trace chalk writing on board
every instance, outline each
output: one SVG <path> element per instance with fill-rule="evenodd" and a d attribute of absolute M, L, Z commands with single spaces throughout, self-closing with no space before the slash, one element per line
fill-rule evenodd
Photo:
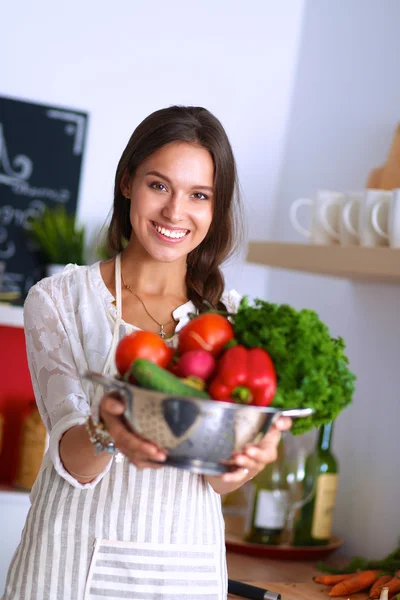
<path fill-rule="evenodd" d="M 43 259 L 32 246 L 26 233 L 30 218 L 39 216 L 44 210 L 46 206 L 65 205 L 69 212 L 76 212 L 82 159 L 85 144 L 88 114 L 58 107 L 51 107 L 13 99 L 0 97 L 0 260 L 5 261 L 6 265 L 3 281 L 4 288 L 10 291 L 18 291 L 24 297 L 33 283 L 45 275 Z"/>

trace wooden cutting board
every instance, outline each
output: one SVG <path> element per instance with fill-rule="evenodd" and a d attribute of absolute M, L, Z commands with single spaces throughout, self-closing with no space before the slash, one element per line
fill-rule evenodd
<path fill-rule="evenodd" d="M 261 581 L 255 582 L 251 581 L 250 584 L 282 595 L 282 600 L 332 600 L 327 591 L 331 588 L 313 583 L 291 583 L 271 582 Z M 338 600 L 347 600 L 348 597 L 350 600 L 367 600 L 367 594 L 355 594 L 347 597 L 338 598 Z M 228 595 L 229 600 L 238 600 L 239 596 Z"/>
<path fill-rule="evenodd" d="M 366 185 L 367 188 L 390 190 L 400 187 L 400 122 L 396 128 L 392 142 L 385 164 L 377 168 L 372 169 L 369 175 Z"/>

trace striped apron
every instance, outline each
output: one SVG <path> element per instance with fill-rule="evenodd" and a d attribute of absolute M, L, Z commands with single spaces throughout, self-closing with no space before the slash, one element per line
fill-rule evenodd
<path fill-rule="evenodd" d="M 72 486 L 58 474 L 51 463 L 41 471 L 32 493 L 32 502 L 19 545 L 10 564 L 3 600 L 90 600 L 128 598 L 143 600 L 225 600 L 227 596 L 227 579 L 223 521 L 220 498 L 202 476 L 169 467 L 138 470 L 123 457 L 121 461 L 114 460 L 110 469 L 94 489 L 80 489 Z M 115 325 L 113 342 L 104 370 L 111 374 L 115 346 L 118 341 L 122 315 L 121 304 L 120 261 L 116 260 L 116 289 L 117 319 Z"/>

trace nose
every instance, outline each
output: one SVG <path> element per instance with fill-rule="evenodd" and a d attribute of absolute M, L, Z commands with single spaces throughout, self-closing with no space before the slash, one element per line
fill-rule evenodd
<path fill-rule="evenodd" d="M 162 210 L 162 216 L 167 219 L 173 224 L 177 224 L 183 220 L 185 208 L 184 203 L 184 199 L 182 195 L 178 193 L 173 193 L 168 199 Z"/>

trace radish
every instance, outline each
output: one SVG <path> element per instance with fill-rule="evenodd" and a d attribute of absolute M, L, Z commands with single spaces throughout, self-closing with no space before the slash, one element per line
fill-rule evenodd
<path fill-rule="evenodd" d="M 180 377 L 187 377 L 192 376 L 197 377 L 205 381 L 210 378 L 215 368 L 215 360 L 211 354 L 204 350 L 194 350 L 181 354 L 177 367 L 177 372 Z"/>

